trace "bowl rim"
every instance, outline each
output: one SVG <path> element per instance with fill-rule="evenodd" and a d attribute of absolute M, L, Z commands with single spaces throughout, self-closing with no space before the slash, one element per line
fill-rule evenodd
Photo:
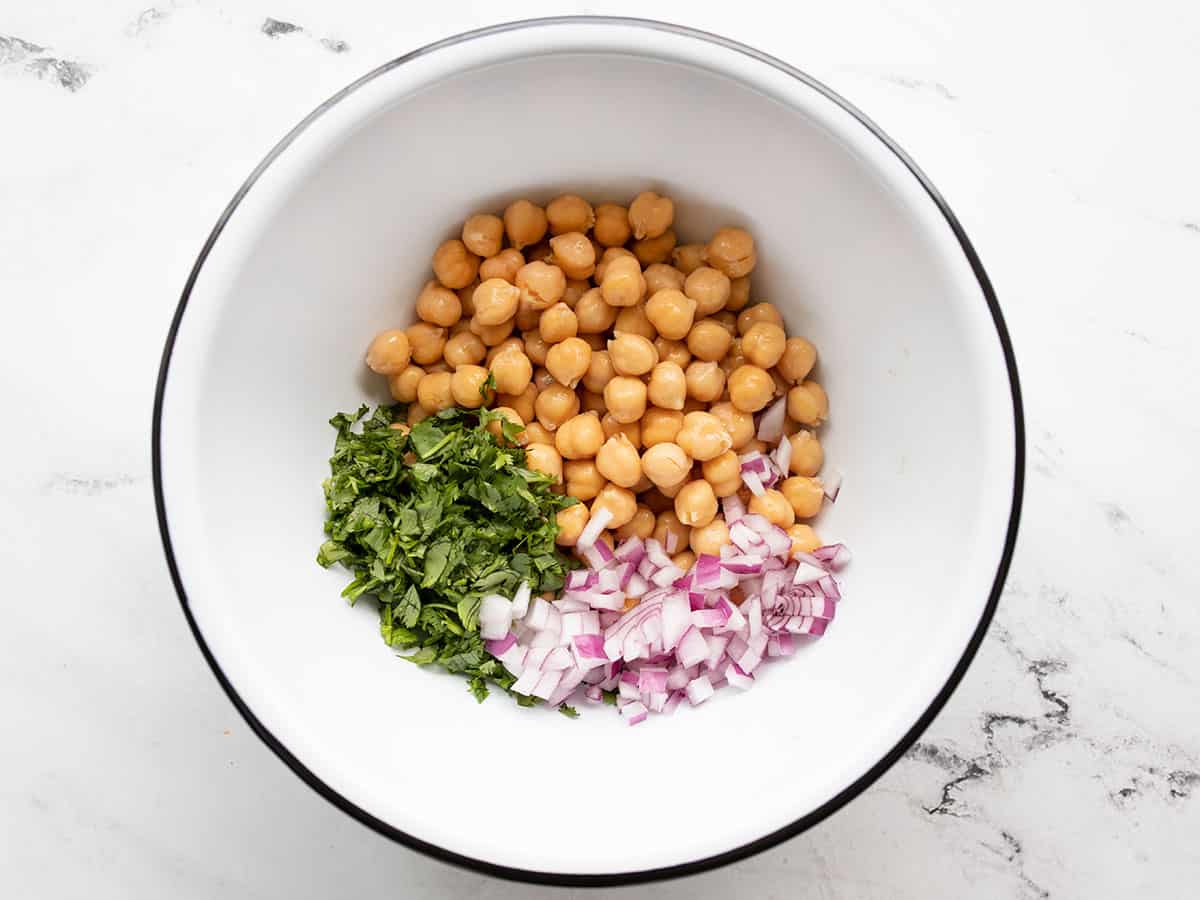
<path fill-rule="evenodd" d="M 796 836 L 832 815 L 880 778 L 919 738 L 948 701 L 969 668 L 995 614 L 1015 548 L 1024 491 L 1025 429 L 1022 395 L 1014 351 L 993 286 L 978 255 L 949 205 L 913 159 L 868 116 L 826 85 L 792 65 L 752 47 L 713 33 L 663 21 L 631 17 L 586 15 L 523 19 L 471 30 L 425 45 L 375 68 L 326 99 L 278 141 L 241 184 L 217 220 L 193 264 L 169 326 L 157 376 L 151 426 L 152 477 L 157 522 L 170 577 L 191 632 L 216 680 L 254 733 L 308 786 L 345 813 L 384 836 L 443 862 L 512 881 L 568 887 L 624 886 L 697 874 L 748 858 Z M 865 773 L 825 803 L 787 825 L 730 850 L 691 861 L 657 868 L 613 873 L 561 873 L 509 867 L 460 854 L 410 835 L 359 807 L 318 778 L 256 717 L 226 676 L 201 633 L 193 615 L 175 557 L 168 524 L 162 474 L 161 428 L 168 373 L 182 318 L 199 275 L 215 243 L 245 196 L 266 170 L 313 122 L 363 85 L 414 59 L 466 42 L 511 31 L 562 25 L 592 25 L 642 28 L 706 42 L 762 62 L 810 87 L 853 117 L 899 159 L 940 211 L 969 263 L 989 309 L 1004 358 L 1012 399 L 1015 446 L 1012 498 L 1003 551 L 980 619 L 947 681 L 900 740 Z"/>

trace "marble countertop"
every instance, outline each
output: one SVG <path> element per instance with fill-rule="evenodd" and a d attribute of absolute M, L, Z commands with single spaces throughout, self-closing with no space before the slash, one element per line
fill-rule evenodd
<path fill-rule="evenodd" d="M 1026 394 L 1030 461 L 1020 542 L 999 613 L 975 664 L 945 710 L 910 753 L 865 794 L 818 827 L 767 853 L 719 871 L 653 888 L 664 900 L 734 896 L 887 898 L 1185 896 L 1200 876 L 1200 582 L 1191 505 L 1200 495 L 1193 445 L 1200 440 L 1200 358 L 1193 346 L 1200 321 L 1200 7 L 1184 0 L 1151 0 L 1136 6 L 1104 0 L 1018 0 L 1002 5 L 940 0 L 789 4 L 785 15 L 765 3 L 440 3 L 421 7 L 361 0 L 154 1 L 0 0 L 0 294 L 4 315 L 0 386 L 7 404 L 0 467 L 0 558 L 11 575 L 0 620 L 0 895 L 12 897 L 439 897 L 496 900 L 570 893 L 508 884 L 447 867 L 392 844 L 337 811 L 290 773 L 250 732 L 210 675 L 181 617 L 160 552 L 151 496 L 148 425 L 159 352 L 185 275 L 214 220 L 244 176 L 283 132 L 335 89 L 380 63 L 428 41 L 498 20 L 573 11 L 650 15 L 723 33 L 792 61 L 863 107 L 923 165 L 964 222 L 993 278 L 1014 340 Z M 588 896 L 640 896 L 640 889 L 589 892 Z"/>

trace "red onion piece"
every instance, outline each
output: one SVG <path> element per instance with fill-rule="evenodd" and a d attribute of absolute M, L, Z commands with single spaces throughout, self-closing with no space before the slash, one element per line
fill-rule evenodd
<path fill-rule="evenodd" d="M 743 471 L 742 476 L 743 482 L 755 496 L 761 496 L 765 493 L 765 489 L 760 477 L 751 472 Z"/>
<path fill-rule="evenodd" d="M 637 683 L 638 688 L 643 694 L 660 692 L 664 693 L 664 702 L 667 689 L 668 671 L 665 667 L 657 666 L 642 666 L 638 672 Z"/>
<path fill-rule="evenodd" d="M 576 544 L 577 548 L 585 548 L 593 546 L 600 535 L 613 519 L 613 512 L 605 507 L 600 507 L 590 518 L 588 523 L 578 537 Z"/>
<path fill-rule="evenodd" d="M 757 439 L 769 444 L 773 444 L 782 438 L 786 414 L 786 397 L 781 397 L 760 414 L 756 435 Z"/>
<path fill-rule="evenodd" d="M 686 688 L 686 694 L 691 705 L 696 706 L 708 699 L 714 694 L 714 689 L 708 677 L 706 676 L 701 676 L 689 682 Z"/>
<path fill-rule="evenodd" d="M 620 715 L 627 720 L 630 726 L 639 724 L 647 718 L 648 712 L 647 707 L 640 700 L 636 700 L 627 704 L 620 709 Z"/>
<path fill-rule="evenodd" d="M 516 693 L 528 696 L 532 694 L 542 677 L 543 674 L 539 667 L 527 664 L 525 669 L 512 686 L 511 690 Z"/>
<path fill-rule="evenodd" d="M 834 468 L 827 470 L 822 480 L 823 484 L 823 492 L 826 498 L 832 503 L 836 502 L 843 480 L 843 474 L 838 470 Z"/>
<path fill-rule="evenodd" d="M 696 627 L 689 627 L 680 639 L 676 651 L 676 655 L 681 665 L 688 667 L 699 664 L 708 656 L 708 645 L 704 636 Z"/>
<path fill-rule="evenodd" d="M 495 640 L 502 639 L 509 631 L 512 624 L 513 607 L 511 602 L 505 597 L 495 594 L 490 594 L 483 597 L 480 604 L 479 614 L 480 636 L 486 640 Z"/>
<path fill-rule="evenodd" d="M 531 597 L 531 588 L 526 582 L 522 582 L 514 594 L 512 602 L 512 615 L 514 619 L 521 619 L 526 615 Z"/>
<path fill-rule="evenodd" d="M 753 686 L 755 680 L 753 675 L 742 670 L 736 661 L 731 661 L 723 670 L 726 681 L 733 687 L 742 690 L 747 690 Z"/>

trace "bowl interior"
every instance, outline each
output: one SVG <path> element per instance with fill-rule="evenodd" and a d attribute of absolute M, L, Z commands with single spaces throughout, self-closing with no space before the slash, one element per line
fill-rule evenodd
<path fill-rule="evenodd" d="M 215 241 L 191 293 L 171 361 L 162 415 L 162 486 L 175 558 L 197 626 L 220 667 L 252 712 L 298 760 L 331 789 L 385 823 L 440 848 L 497 865 L 552 873 L 609 874 L 690 863 L 746 845 L 818 809 L 863 776 L 898 743 L 944 686 L 982 616 L 1004 547 L 1013 490 L 1013 423 L 1007 374 L 989 309 L 945 219 L 908 170 L 873 134 L 813 88 L 736 51 L 687 37 L 614 26 L 500 33 L 429 54 L 374 78 L 312 122 L 260 176 Z M 792 332 L 815 341 L 833 412 L 822 436 L 828 465 L 846 473 L 842 495 L 816 524 L 822 537 L 847 541 L 854 553 L 838 618 L 826 637 L 786 661 L 765 666 L 752 692 L 721 691 L 710 703 L 628 729 L 609 709 L 583 707 L 581 720 L 517 708 L 500 694 L 478 707 L 460 680 L 402 663 L 381 641 L 371 604 L 349 608 L 337 597 L 346 575 L 316 567 L 333 413 L 387 397 L 361 360 L 375 331 L 407 324 L 433 249 L 471 213 L 568 191 L 621 203 L 648 186 L 675 198 L 680 241 L 702 240 L 723 223 L 751 228 L 760 252 L 751 296 L 777 304 Z"/>

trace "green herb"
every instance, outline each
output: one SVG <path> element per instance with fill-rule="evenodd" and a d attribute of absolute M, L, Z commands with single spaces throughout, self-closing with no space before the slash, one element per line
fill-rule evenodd
<path fill-rule="evenodd" d="M 572 563 L 556 547 L 556 512 L 578 501 L 552 492 L 550 478 L 524 468 L 524 452 L 512 445 L 522 428 L 488 410 L 447 409 L 414 425 L 408 433 L 390 427 L 403 409 L 381 406 L 368 417 L 366 405 L 353 415 L 339 414 L 329 421 L 337 432 L 330 477 L 323 483 L 327 506 L 326 539 L 316 558 L 324 568 L 339 562 L 355 576 L 341 594 L 352 604 L 365 595 L 379 603 L 381 636 L 391 646 L 406 651 L 405 659 L 419 665 L 436 664 L 468 679 L 468 689 L 480 702 L 487 697 L 489 682 L 508 690 L 516 679 L 485 649 L 477 627 L 480 601 L 487 592 L 511 596 L 523 581 L 536 593 L 559 590 Z M 497 419 L 505 442 L 498 442 L 485 427 Z M 535 699 L 517 696 L 520 705 L 534 705 Z"/>
<path fill-rule="evenodd" d="M 558 706 L 557 708 L 560 713 L 569 718 L 574 719 L 579 717 L 579 713 L 575 708 L 564 703 Z"/>

